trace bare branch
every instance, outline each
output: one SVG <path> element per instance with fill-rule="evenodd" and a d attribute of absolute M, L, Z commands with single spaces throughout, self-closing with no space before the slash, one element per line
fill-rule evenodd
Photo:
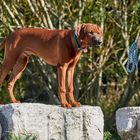
<path fill-rule="evenodd" d="M 18 21 L 15 17 L 14 15 L 4 0 L 2 0 L 2 2 L 4 6 L 7 10 L 9 14 L 13 20 L 16 24 L 16 25 L 20 26 L 19 22 Z"/>
<path fill-rule="evenodd" d="M 46 22 L 47 22 L 50 29 L 54 29 L 52 22 L 52 21 L 48 12 L 48 9 L 47 9 L 44 1 L 42 0 L 40 0 L 41 7 L 43 8 L 46 19 L 47 18 Z M 46 2 L 46 4 L 47 4 L 47 3 Z M 45 20 L 45 19 L 44 18 L 44 20 Z"/>

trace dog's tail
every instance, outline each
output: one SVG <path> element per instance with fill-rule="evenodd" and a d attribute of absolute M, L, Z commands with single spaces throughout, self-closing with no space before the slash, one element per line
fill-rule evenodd
<path fill-rule="evenodd" d="M 6 43 L 6 39 L 3 40 L 5 41 L 2 41 L 1 45 L 0 43 L 0 48 L 3 49 L 4 48 Z"/>

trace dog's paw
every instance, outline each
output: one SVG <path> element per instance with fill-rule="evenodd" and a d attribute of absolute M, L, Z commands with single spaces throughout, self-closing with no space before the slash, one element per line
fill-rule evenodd
<path fill-rule="evenodd" d="M 67 108 L 71 108 L 72 107 L 71 104 L 67 103 L 65 103 L 61 104 L 62 107 Z"/>
<path fill-rule="evenodd" d="M 0 101 L 0 105 L 4 105 L 4 103 Z"/>
<path fill-rule="evenodd" d="M 21 103 L 21 102 L 17 100 L 13 100 L 13 101 L 10 102 L 12 103 Z"/>
<path fill-rule="evenodd" d="M 81 106 L 80 102 L 74 101 L 76 102 L 72 102 L 71 105 L 74 107 L 80 107 Z"/>

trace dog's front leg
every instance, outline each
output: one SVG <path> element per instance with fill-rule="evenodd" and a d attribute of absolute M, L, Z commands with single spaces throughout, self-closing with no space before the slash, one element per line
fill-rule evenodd
<path fill-rule="evenodd" d="M 74 97 L 73 92 L 73 80 L 74 70 L 75 66 L 69 66 L 67 70 L 66 86 L 66 96 L 70 99 L 71 103 L 71 105 L 75 107 L 79 107 L 81 105 L 80 102 L 77 102 Z"/>
<path fill-rule="evenodd" d="M 71 105 L 67 102 L 66 97 L 66 91 L 65 82 L 66 74 L 67 66 L 63 65 L 65 66 L 60 66 L 57 68 L 58 72 L 58 94 L 61 105 L 63 107 L 71 108 Z"/>

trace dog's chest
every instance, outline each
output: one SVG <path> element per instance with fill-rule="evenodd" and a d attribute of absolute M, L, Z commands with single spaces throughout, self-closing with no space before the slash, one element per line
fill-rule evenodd
<path fill-rule="evenodd" d="M 76 57 L 74 57 L 71 59 L 70 59 L 69 63 L 74 65 L 75 64 L 77 63 L 82 53 L 80 50 L 75 56 Z"/>

